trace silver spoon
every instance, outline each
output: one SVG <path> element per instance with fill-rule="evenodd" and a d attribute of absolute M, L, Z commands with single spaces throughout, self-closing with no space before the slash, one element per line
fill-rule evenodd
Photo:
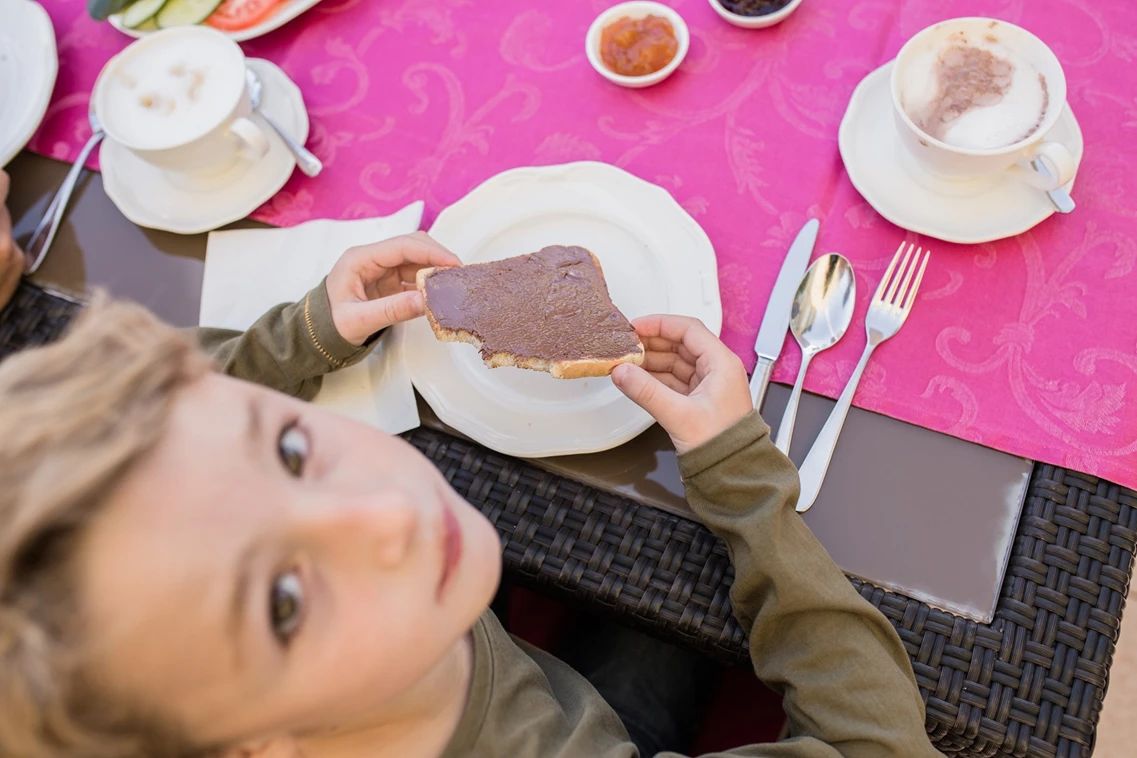
<path fill-rule="evenodd" d="M 250 68 L 246 68 L 246 82 L 252 108 L 274 129 L 284 142 L 295 158 L 298 166 L 303 173 L 311 178 L 317 176 L 323 168 L 322 163 L 314 154 L 301 145 L 270 117 L 260 109 L 263 93 L 263 85 L 258 75 Z"/>
<path fill-rule="evenodd" d="M 103 128 L 95 113 L 93 98 L 89 106 L 88 118 L 92 133 L 45 212 L 25 247 L 25 274 L 34 274 L 42 264 L 56 235 L 75 187 L 91 152 L 105 135 Z"/>
<path fill-rule="evenodd" d="M 855 301 L 855 280 L 851 264 L 843 255 L 830 253 L 820 257 L 809 266 L 795 295 L 791 312 L 790 328 L 802 351 L 801 367 L 777 432 L 775 444 L 781 451 L 788 454 L 797 412 L 807 369 L 813 357 L 820 352 L 833 346 L 843 337 L 852 320 Z"/>
<path fill-rule="evenodd" d="M 1046 193 L 1057 211 L 1064 214 L 1072 212 L 1077 207 L 1069 193 L 1064 187 L 1059 187 L 1052 190 L 1048 190 Z M 1031 167 L 1037 172 L 1048 177 L 1052 176 L 1042 159 L 1036 158 L 1030 162 Z"/>

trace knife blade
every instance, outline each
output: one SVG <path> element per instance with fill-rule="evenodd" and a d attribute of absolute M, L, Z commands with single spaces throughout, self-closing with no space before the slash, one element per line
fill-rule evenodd
<path fill-rule="evenodd" d="M 809 219 L 801 229 L 787 253 L 771 293 L 755 344 L 755 350 L 758 359 L 750 383 L 750 388 L 754 407 L 760 411 L 774 364 L 782 348 L 790 321 L 793 299 L 808 265 L 818 236 L 819 224 L 818 219 Z"/>

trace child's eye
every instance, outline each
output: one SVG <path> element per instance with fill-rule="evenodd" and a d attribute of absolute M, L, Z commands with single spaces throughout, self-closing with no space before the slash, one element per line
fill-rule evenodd
<path fill-rule="evenodd" d="M 278 440 L 278 449 L 281 462 L 291 475 L 298 477 L 302 476 L 310 451 L 310 440 L 306 431 L 295 422 L 293 422 L 284 427 Z"/>
<path fill-rule="evenodd" d="M 302 583 L 296 571 L 290 571 L 278 576 L 271 585 L 269 601 L 269 620 L 273 634 L 286 648 L 299 630 L 303 618 L 304 600 L 304 592 Z"/>

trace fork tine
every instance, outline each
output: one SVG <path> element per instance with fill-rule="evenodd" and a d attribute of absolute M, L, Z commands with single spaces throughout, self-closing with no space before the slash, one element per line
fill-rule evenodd
<path fill-rule="evenodd" d="M 880 301 L 884 299 L 883 295 L 897 263 L 900 258 L 901 252 L 904 248 L 906 242 L 902 241 L 897 251 L 894 255 L 879 283 L 873 298 L 874 301 Z"/>
<path fill-rule="evenodd" d="M 905 273 L 909 268 L 909 262 L 914 248 L 914 244 L 909 244 L 902 261 L 897 269 L 887 292 L 884 298 L 884 303 L 888 305 L 894 304 L 895 298 L 900 281 Z"/>
<path fill-rule="evenodd" d="M 923 277 L 926 266 L 930 258 L 930 250 L 924 252 L 922 260 L 920 263 L 919 270 L 912 285 L 903 298 L 903 304 L 900 306 L 902 313 L 906 315 L 911 308 Z"/>
<path fill-rule="evenodd" d="M 895 300 L 890 301 L 890 305 L 899 310 L 903 307 L 903 303 L 907 294 L 913 276 L 916 270 L 919 266 L 923 250 L 917 247 L 915 255 L 912 259 L 911 264 L 904 269 L 903 274 L 903 278 L 898 290 Z M 899 273 L 896 278 L 901 278 Z"/>

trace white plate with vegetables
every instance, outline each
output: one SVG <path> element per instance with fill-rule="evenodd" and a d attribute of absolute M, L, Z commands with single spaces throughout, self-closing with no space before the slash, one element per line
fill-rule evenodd
<path fill-rule="evenodd" d="M 152 31 L 177 26 L 203 24 L 219 29 L 238 42 L 256 38 L 280 27 L 316 5 L 321 0 L 88 0 L 88 9 L 91 16 L 98 20 L 108 20 L 116 29 L 137 39 Z"/>

